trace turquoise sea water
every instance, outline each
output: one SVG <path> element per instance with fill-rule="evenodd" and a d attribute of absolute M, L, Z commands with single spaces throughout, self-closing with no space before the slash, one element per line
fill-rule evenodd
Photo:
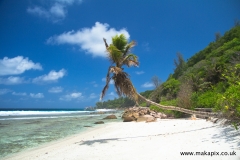
<path fill-rule="evenodd" d="M 19 111 L 13 110 L 9 111 L 5 111 L 1 110 L 0 113 L 0 159 L 8 155 L 19 152 L 32 147 L 35 147 L 41 144 L 63 138 L 70 135 L 82 132 L 89 127 L 93 127 L 95 126 L 94 122 L 99 121 L 104 121 L 105 123 L 116 122 L 121 121 L 120 116 L 121 112 L 111 111 L 104 111 L 104 114 L 98 114 L 94 111 L 72 110 L 23 110 Z M 119 119 L 113 120 L 104 120 L 102 119 L 113 112 Z"/>

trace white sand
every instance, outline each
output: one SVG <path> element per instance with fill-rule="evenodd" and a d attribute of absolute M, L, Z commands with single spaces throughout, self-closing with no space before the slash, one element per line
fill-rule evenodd
<path fill-rule="evenodd" d="M 140 160 L 144 159 L 149 160 L 174 160 L 179 159 L 183 160 L 188 159 L 200 159 L 202 160 L 211 159 L 222 160 L 220 159 L 240 160 L 240 131 L 236 131 L 231 127 L 224 127 L 219 124 L 214 124 L 210 122 L 206 122 L 205 120 L 185 120 L 159 120 L 156 122 L 149 123 L 141 122 L 130 122 L 126 123 L 122 122 L 113 123 L 100 125 L 83 133 L 69 137 L 56 142 L 52 142 L 43 146 L 21 153 L 5 159 L 18 160 Z M 210 152 L 230 152 L 235 151 L 237 155 L 231 156 L 200 156 L 181 156 L 179 152 L 205 152 L 203 151 Z"/>

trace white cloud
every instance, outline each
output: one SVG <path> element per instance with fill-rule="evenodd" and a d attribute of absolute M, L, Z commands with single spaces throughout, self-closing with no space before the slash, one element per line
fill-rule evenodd
<path fill-rule="evenodd" d="M 89 97 L 91 99 L 97 98 L 97 95 L 95 93 L 91 93 Z"/>
<path fill-rule="evenodd" d="M 66 101 L 70 101 L 74 99 L 80 99 L 84 96 L 82 96 L 82 93 L 78 92 L 74 92 L 69 94 L 68 94 L 61 97 L 60 96 L 60 100 Z"/>
<path fill-rule="evenodd" d="M 110 100 L 111 99 L 118 98 L 118 95 L 116 93 L 112 92 L 111 92 L 105 96 L 105 99 L 109 99 Z"/>
<path fill-rule="evenodd" d="M 64 19 L 66 17 L 67 13 L 67 8 L 72 5 L 76 2 L 76 4 L 79 4 L 83 1 L 81 0 L 53 0 L 49 1 L 45 1 L 48 3 L 44 3 L 44 6 L 48 6 L 46 7 L 48 8 L 39 6 L 29 7 L 27 8 L 27 12 L 34 15 L 44 18 L 46 18 L 53 21 L 53 22 L 57 22 Z"/>
<path fill-rule="evenodd" d="M 21 96 L 25 96 L 28 95 L 24 92 L 22 92 L 16 93 L 18 92 L 12 92 L 12 95 Z"/>
<path fill-rule="evenodd" d="M 33 79 L 33 83 L 37 83 L 52 82 L 57 82 L 58 80 L 59 79 L 65 76 L 66 75 L 66 71 L 65 69 L 61 69 L 61 70 L 57 72 L 54 70 L 50 71 L 47 75 L 40 76 L 36 78 Z"/>
<path fill-rule="evenodd" d="M 115 93 L 113 92 L 111 92 L 107 95 L 111 96 L 115 96 Z"/>
<path fill-rule="evenodd" d="M 114 84 L 114 81 L 111 79 L 109 84 Z M 102 81 L 105 82 L 106 82 L 106 78 L 102 78 Z"/>
<path fill-rule="evenodd" d="M 103 38 L 107 39 L 107 42 L 110 43 L 113 36 L 117 34 L 124 34 L 128 40 L 130 36 L 126 29 L 122 29 L 118 31 L 114 28 L 109 28 L 109 25 L 105 23 L 103 24 L 99 22 L 97 22 L 94 24 L 96 25 L 91 28 L 84 28 L 80 30 L 76 31 L 71 31 L 63 33 L 62 34 L 50 37 L 47 41 L 48 44 L 64 44 L 77 45 L 83 50 L 90 54 L 94 57 L 100 56 L 101 57 L 106 57 L 106 49 L 103 40 Z"/>
<path fill-rule="evenodd" d="M 142 71 L 136 71 L 135 73 L 138 75 L 144 74 L 146 72 Z"/>
<path fill-rule="evenodd" d="M 27 82 L 23 79 L 25 78 L 19 77 L 11 76 L 7 78 L 0 78 L 0 84 L 9 85 L 14 85 L 24 83 L 25 83 Z"/>
<path fill-rule="evenodd" d="M 0 89 L 0 95 L 3 95 L 8 93 L 12 91 L 9 89 Z"/>
<path fill-rule="evenodd" d="M 63 91 L 63 88 L 61 87 L 53 87 L 49 89 L 48 92 L 53 93 L 59 93 Z"/>
<path fill-rule="evenodd" d="M 50 13 L 54 16 L 61 18 L 64 18 L 66 14 L 66 11 L 64 10 L 64 6 L 60 4 L 56 3 L 50 8 Z"/>
<path fill-rule="evenodd" d="M 18 57 L 11 58 L 5 57 L 2 59 L 0 59 L 0 76 L 7 75 L 14 75 L 21 74 L 28 70 L 34 69 L 35 70 L 42 70 L 42 66 L 38 63 L 34 63 L 30 60 L 21 56 L 16 56 Z"/>
<path fill-rule="evenodd" d="M 27 12 L 32 14 L 37 15 L 41 17 L 49 18 L 50 17 L 50 13 L 45 9 L 41 7 L 35 6 L 36 7 L 29 8 L 28 7 Z"/>
<path fill-rule="evenodd" d="M 81 3 L 83 1 L 81 0 L 54 0 L 57 2 L 65 4 L 69 4 L 70 5 L 74 3 L 74 2 L 79 3 Z"/>
<path fill-rule="evenodd" d="M 30 93 L 30 97 L 35 98 L 44 98 L 44 97 L 43 93 L 39 93 L 35 94 L 34 93 Z"/>
<path fill-rule="evenodd" d="M 154 84 L 151 82 L 147 82 L 142 85 L 141 86 L 141 87 L 146 88 L 154 87 Z"/>

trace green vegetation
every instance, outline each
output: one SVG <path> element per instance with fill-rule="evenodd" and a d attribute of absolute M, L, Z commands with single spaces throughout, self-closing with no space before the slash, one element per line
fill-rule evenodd
<path fill-rule="evenodd" d="M 152 97 L 152 100 L 163 105 L 172 105 L 188 109 L 203 108 L 212 108 L 216 111 L 220 111 L 224 113 L 224 117 L 229 119 L 234 125 L 239 124 L 240 116 L 240 26 L 236 26 L 229 31 L 225 33 L 225 35 L 221 37 L 218 35 L 215 42 L 211 42 L 207 47 L 193 56 L 186 62 L 184 60 L 180 53 L 177 54 L 177 60 L 173 61 L 176 67 L 173 74 L 172 73 L 166 81 L 151 93 L 158 96 L 158 101 Z M 179 116 L 179 112 L 171 111 L 175 116 Z"/>
<path fill-rule="evenodd" d="M 131 107 L 135 105 L 135 102 L 132 100 L 126 97 L 120 97 L 120 98 L 112 100 L 110 100 L 102 102 L 97 102 L 96 104 L 96 108 L 99 109 L 105 108 L 108 109 L 123 108 L 127 107 Z"/>
<path fill-rule="evenodd" d="M 101 102 L 97 102 L 96 104 L 96 108 L 99 109 L 105 108 L 107 109 L 120 108 L 124 108 L 133 107 L 135 105 L 135 101 L 127 97 L 119 97 L 121 98 L 117 98 L 113 100 L 110 100 Z M 153 91 L 152 90 L 148 90 L 139 94 L 143 95 L 145 97 L 149 97 L 150 95 Z M 146 102 L 143 102 L 142 105 L 146 106 Z"/>
<path fill-rule="evenodd" d="M 180 53 L 177 53 L 177 59 L 174 61 L 175 67 L 174 73 L 169 75 L 169 78 L 165 82 L 158 85 L 154 90 L 140 93 L 145 97 L 157 103 L 164 105 L 176 106 L 192 110 L 196 108 L 212 108 L 213 110 L 222 112 L 224 117 L 230 120 L 235 127 L 240 124 L 240 26 L 237 25 L 222 36 L 218 33 L 216 36 L 215 42 L 211 42 L 207 47 L 196 54 L 186 61 Z M 167 114 L 171 114 L 178 118 L 184 115 L 182 113 L 175 111 L 168 111 L 160 109 L 156 106 L 150 105 L 151 110 L 161 111 Z M 116 104 L 115 107 L 123 106 L 122 104 L 118 103 L 116 98 L 115 100 Z M 145 106 L 150 106 L 143 101 L 140 105 Z M 122 103 L 124 98 L 120 98 Z M 108 101 L 109 104 L 113 102 Z"/>

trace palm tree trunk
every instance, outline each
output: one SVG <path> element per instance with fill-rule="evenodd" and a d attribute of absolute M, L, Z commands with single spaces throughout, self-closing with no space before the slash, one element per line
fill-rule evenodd
<path fill-rule="evenodd" d="M 171 110 L 173 110 L 189 114 L 193 114 L 202 116 L 211 117 L 216 117 L 220 114 L 219 113 L 213 112 L 208 112 L 196 111 L 183 108 L 172 106 L 165 106 L 154 102 L 148 99 L 147 99 L 138 93 L 136 94 L 142 99 L 149 103 L 158 107 L 162 109 Z"/>

